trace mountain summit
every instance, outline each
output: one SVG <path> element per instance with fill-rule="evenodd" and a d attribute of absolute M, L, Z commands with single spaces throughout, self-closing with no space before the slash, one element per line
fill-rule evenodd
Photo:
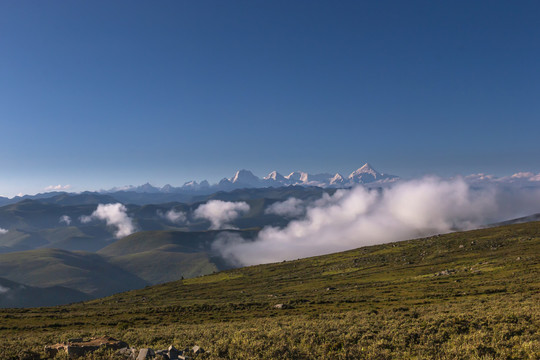
<path fill-rule="evenodd" d="M 259 184 L 261 180 L 250 171 L 248 170 L 243 169 L 238 171 L 237 171 L 234 176 L 230 179 L 230 182 L 234 184 L 241 184 L 254 186 L 259 185 Z"/>
<path fill-rule="evenodd" d="M 384 174 L 377 172 L 368 162 L 361 167 L 353 172 L 348 176 L 349 181 L 353 183 L 362 184 L 368 183 L 381 180 L 393 180 L 397 179 L 397 176 Z"/>
<path fill-rule="evenodd" d="M 283 182 L 285 181 L 285 177 L 283 175 L 276 171 L 272 171 L 272 172 L 267 175 L 267 176 L 263 178 L 263 180 L 270 181 L 278 181 Z"/>

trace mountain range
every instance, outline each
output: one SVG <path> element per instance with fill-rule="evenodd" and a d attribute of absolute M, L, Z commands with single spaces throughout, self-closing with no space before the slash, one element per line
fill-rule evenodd
<path fill-rule="evenodd" d="M 375 170 L 370 164 L 366 163 L 361 167 L 354 171 L 346 177 L 339 173 L 333 174 L 327 173 L 315 174 L 311 174 L 301 171 L 294 171 L 285 176 L 276 171 L 271 172 L 262 178 L 255 175 L 250 171 L 245 169 L 239 170 L 230 178 L 224 178 L 217 183 L 211 185 L 206 179 L 200 182 L 194 181 L 190 181 L 179 187 L 175 187 L 169 184 L 162 187 L 155 187 L 148 183 L 138 186 L 131 186 L 117 187 L 107 190 L 100 191 L 103 193 L 112 193 L 122 191 L 128 192 L 145 193 L 213 193 L 219 191 L 230 191 L 235 189 L 248 188 L 282 187 L 285 186 L 301 186 L 332 187 L 336 188 L 343 187 L 348 187 L 358 184 L 379 183 L 396 181 L 400 178 L 398 176 L 381 173 Z"/>
<path fill-rule="evenodd" d="M 239 170 L 230 178 L 224 178 L 217 183 L 211 185 L 206 179 L 200 182 L 194 181 L 187 182 L 181 186 L 176 187 L 169 184 L 159 187 L 154 186 L 149 183 L 137 186 L 130 185 L 97 191 L 86 191 L 78 194 L 59 191 L 40 193 L 33 195 L 21 195 L 10 198 L 0 196 L 0 206 L 17 203 L 29 199 L 49 202 L 53 200 L 63 204 L 88 204 L 117 202 L 142 205 L 175 202 L 187 203 L 200 201 L 204 201 L 207 196 L 218 193 L 227 192 L 243 189 L 267 189 L 271 193 L 271 188 L 294 187 L 334 189 L 351 187 L 357 184 L 367 184 L 371 186 L 380 186 L 400 180 L 398 176 L 380 173 L 367 163 L 346 177 L 338 173 L 332 175 L 328 173 L 312 174 L 300 171 L 295 171 L 285 176 L 276 171 L 271 172 L 263 178 L 259 178 L 250 171 L 245 169 Z"/>

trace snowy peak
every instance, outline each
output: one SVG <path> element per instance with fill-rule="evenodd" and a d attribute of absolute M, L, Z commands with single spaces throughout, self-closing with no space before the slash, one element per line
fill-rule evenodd
<path fill-rule="evenodd" d="M 238 171 L 237 171 L 233 177 L 230 180 L 231 183 L 235 184 L 239 183 L 249 185 L 257 185 L 260 181 L 261 180 L 250 171 L 248 170 L 243 169 Z"/>
<path fill-rule="evenodd" d="M 144 184 L 135 188 L 135 192 L 144 193 L 156 193 L 160 192 L 160 189 L 151 185 L 150 183 L 145 183 L 147 184 Z"/>
<path fill-rule="evenodd" d="M 289 175 L 285 176 L 285 179 L 290 180 L 288 181 L 294 184 L 295 183 L 303 183 L 308 181 L 308 179 L 309 175 L 307 173 L 299 171 L 293 171 L 295 172 L 291 172 Z"/>
<path fill-rule="evenodd" d="M 363 174 L 367 174 L 371 175 L 375 178 L 379 175 L 383 175 L 379 173 L 368 163 L 366 163 L 361 167 L 353 172 L 348 176 L 349 180 L 359 176 Z"/>
<path fill-rule="evenodd" d="M 228 178 L 224 178 L 220 180 L 218 184 L 218 186 L 226 185 L 231 184 L 231 182 Z"/>
<path fill-rule="evenodd" d="M 337 173 L 330 179 L 329 185 L 339 185 L 344 183 L 345 181 L 345 180 L 341 174 Z"/>
<path fill-rule="evenodd" d="M 184 183 L 185 184 L 181 187 L 188 188 L 196 188 L 200 185 L 196 182 L 198 181 L 191 181 Z"/>
<path fill-rule="evenodd" d="M 285 180 L 285 177 L 276 171 L 273 171 L 263 178 L 265 180 L 281 181 L 280 182 Z"/>
<path fill-rule="evenodd" d="M 361 167 L 353 172 L 348 176 L 349 181 L 353 183 L 359 183 L 363 184 L 381 180 L 388 181 L 393 181 L 398 179 L 398 177 L 393 175 L 389 175 L 377 172 L 368 162 Z"/>

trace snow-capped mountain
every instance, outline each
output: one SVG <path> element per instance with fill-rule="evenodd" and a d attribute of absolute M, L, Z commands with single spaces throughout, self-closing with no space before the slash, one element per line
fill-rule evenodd
<path fill-rule="evenodd" d="M 305 183 L 309 182 L 308 181 L 309 174 L 299 171 L 295 171 L 288 174 L 290 175 L 285 176 L 285 178 L 289 184 Z"/>
<path fill-rule="evenodd" d="M 369 163 L 367 163 L 358 169 L 353 172 L 348 176 L 349 182 L 354 183 L 361 184 L 370 183 L 376 181 L 387 180 L 385 181 L 397 179 L 397 176 L 380 173 L 375 170 Z"/>
<path fill-rule="evenodd" d="M 311 174 L 301 171 L 294 171 L 285 176 L 276 171 L 272 171 L 266 176 L 261 179 L 248 170 L 243 169 L 238 171 L 230 178 L 224 178 L 216 184 L 210 185 L 208 181 L 204 180 L 199 183 L 196 181 L 190 181 L 185 183 L 180 187 L 174 187 L 168 184 L 161 188 L 155 187 L 148 183 L 140 186 L 128 186 L 115 188 L 105 192 L 126 191 L 141 193 L 186 193 L 205 194 L 218 191 L 229 191 L 242 188 L 278 187 L 287 186 L 306 186 L 329 187 L 348 187 L 358 184 L 375 184 L 394 181 L 399 179 L 397 176 L 379 173 L 367 163 L 350 174 L 348 178 L 344 178 L 341 174 L 337 173 L 333 175 L 328 173 L 315 174 Z"/>
<path fill-rule="evenodd" d="M 330 179 L 329 185 L 332 186 L 339 186 L 346 182 L 345 181 L 345 180 L 341 174 L 337 173 Z"/>
<path fill-rule="evenodd" d="M 273 171 L 263 178 L 263 180 L 268 181 L 286 182 L 285 181 L 285 177 L 276 171 Z"/>
<path fill-rule="evenodd" d="M 249 187 L 256 187 L 261 184 L 261 179 L 254 175 L 251 171 L 243 169 L 238 171 L 237 171 L 233 177 L 228 180 L 233 184 L 239 184 L 246 185 Z"/>

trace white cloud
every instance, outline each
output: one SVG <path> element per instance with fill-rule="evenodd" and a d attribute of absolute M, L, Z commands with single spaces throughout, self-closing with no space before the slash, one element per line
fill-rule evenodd
<path fill-rule="evenodd" d="M 519 172 L 510 176 L 500 177 L 496 177 L 493 175 L 487 175 L 482 173 L 478 174 L 474 174 L 466 176 L 465 179 L 470 183 L 494 184 L 507 185 L 517 186 L 528 185 L 539 186 L 540 178 L 540 173 L 536 174 L 532 172 Z"/>
<path fill-rule="evenodd" d="M 540 174 L 535 174 L 531 172 L 519 172 L 517 173 L 512 175 L 511 178 L 514 179 L 521 179 L 531 181 L 540 181 Z"/>
<path fill-rule="evenodd" d="M 1 284 L 0 287 L 0 295 L 4 294 L 11 290 L 10 288 L 2 286 Z"/>
<path fill-rule="evenodd" d="M 89 216 L 82 216 L 78 219 L 83 223 L 87 223 L 94 219 L 97 219 L 106 221 L 107 225 L 116 227 L 115 237 L 119 238 L 130 235 L 136 230 L 131 218 L 126 213 L 127 209 L 123 204 L 119 203 L 114 204 L 99 204 L 96 210 Z"/>
<path fill-rule="evenodd" d="M 157 215 L 173 223 L 179 224 L 181 223 L 185 223 L 187 219 L 186 213 L 182 211 L 175 211 L 174 209 L 170 209 L 170 210 L 165 213 L 164 214 L 161 210 L 157 210 Z"/>
<path fill-rule="evenodd" d="M 67 184 L 68 185 L 63 185 L 60 184 L 56 185 L 50 185 L 43 189 L 46 191 L 60 191 L 67 190 L 71 188 L 71 185 Z"/>
<path fill-rule="evenodd" d="M 92 221 L 92 216 L 84 215 L 83 215 L 79 217 L 79 221 L 84 224 L 86 224 Z"/>
<path fill-rule="evenodd" d="M 0 235 L 6 234 L 8 231 L 7 229 L 1 228 L 0 229 Z"/>
<path fill-rule="evenodd" d="M 211 224 L 210 229 L 232 228 L 226 224 L 237 218 L 243 213 L 248 212 L 250 208 L 248 204 L 244 202 L 230 202 L 218 200 L 212 200 L 199 206 L 194 213 L 195 218 L 210 220 Z"/>
<path fill-rule="evenodd" d="M 452 231 L 476 228 L 486 224 L 535 213 L 540 211 L 540 189 L 499 187 L 491 185 L 479 188 L 472 188 L 463 179 L 443 180 L 435 178 L 426 178 L 419 180 L 400 182 L 389 188 L 371 191 L 359 186 L 352 189 L 338 190 L 332 197 L 327 194 L 307 208 L 306 214 L 302 219 L 291 221 L 285 228 L 266 227 L 259 233 L 255 241 L 245 241 L 236 235 L 231 234 L 223 235 L 215 244 L 215 248 L 226 258 L 239 264 L 247 265 L 287 260 L 346 250 L 368 245 L 390 242 Z"/>
<path fill-rule="evenodd" d="M 280 216 L 291 217 L 297 217 L 303 215 L 305 211 L 305 206 L 304 201 L 292 197 L 282 202 L 277 202 L 269 206 L 265 211 L 266 214 L 275 214 Z"/>
<path fill-rule="evenodd" d="M 64 223 L 69 226 L 70 225 L 72 221 L 70 216 L 66 215 L 62 215 L 59 219 L 60 224 L 61 223 Z"/>

